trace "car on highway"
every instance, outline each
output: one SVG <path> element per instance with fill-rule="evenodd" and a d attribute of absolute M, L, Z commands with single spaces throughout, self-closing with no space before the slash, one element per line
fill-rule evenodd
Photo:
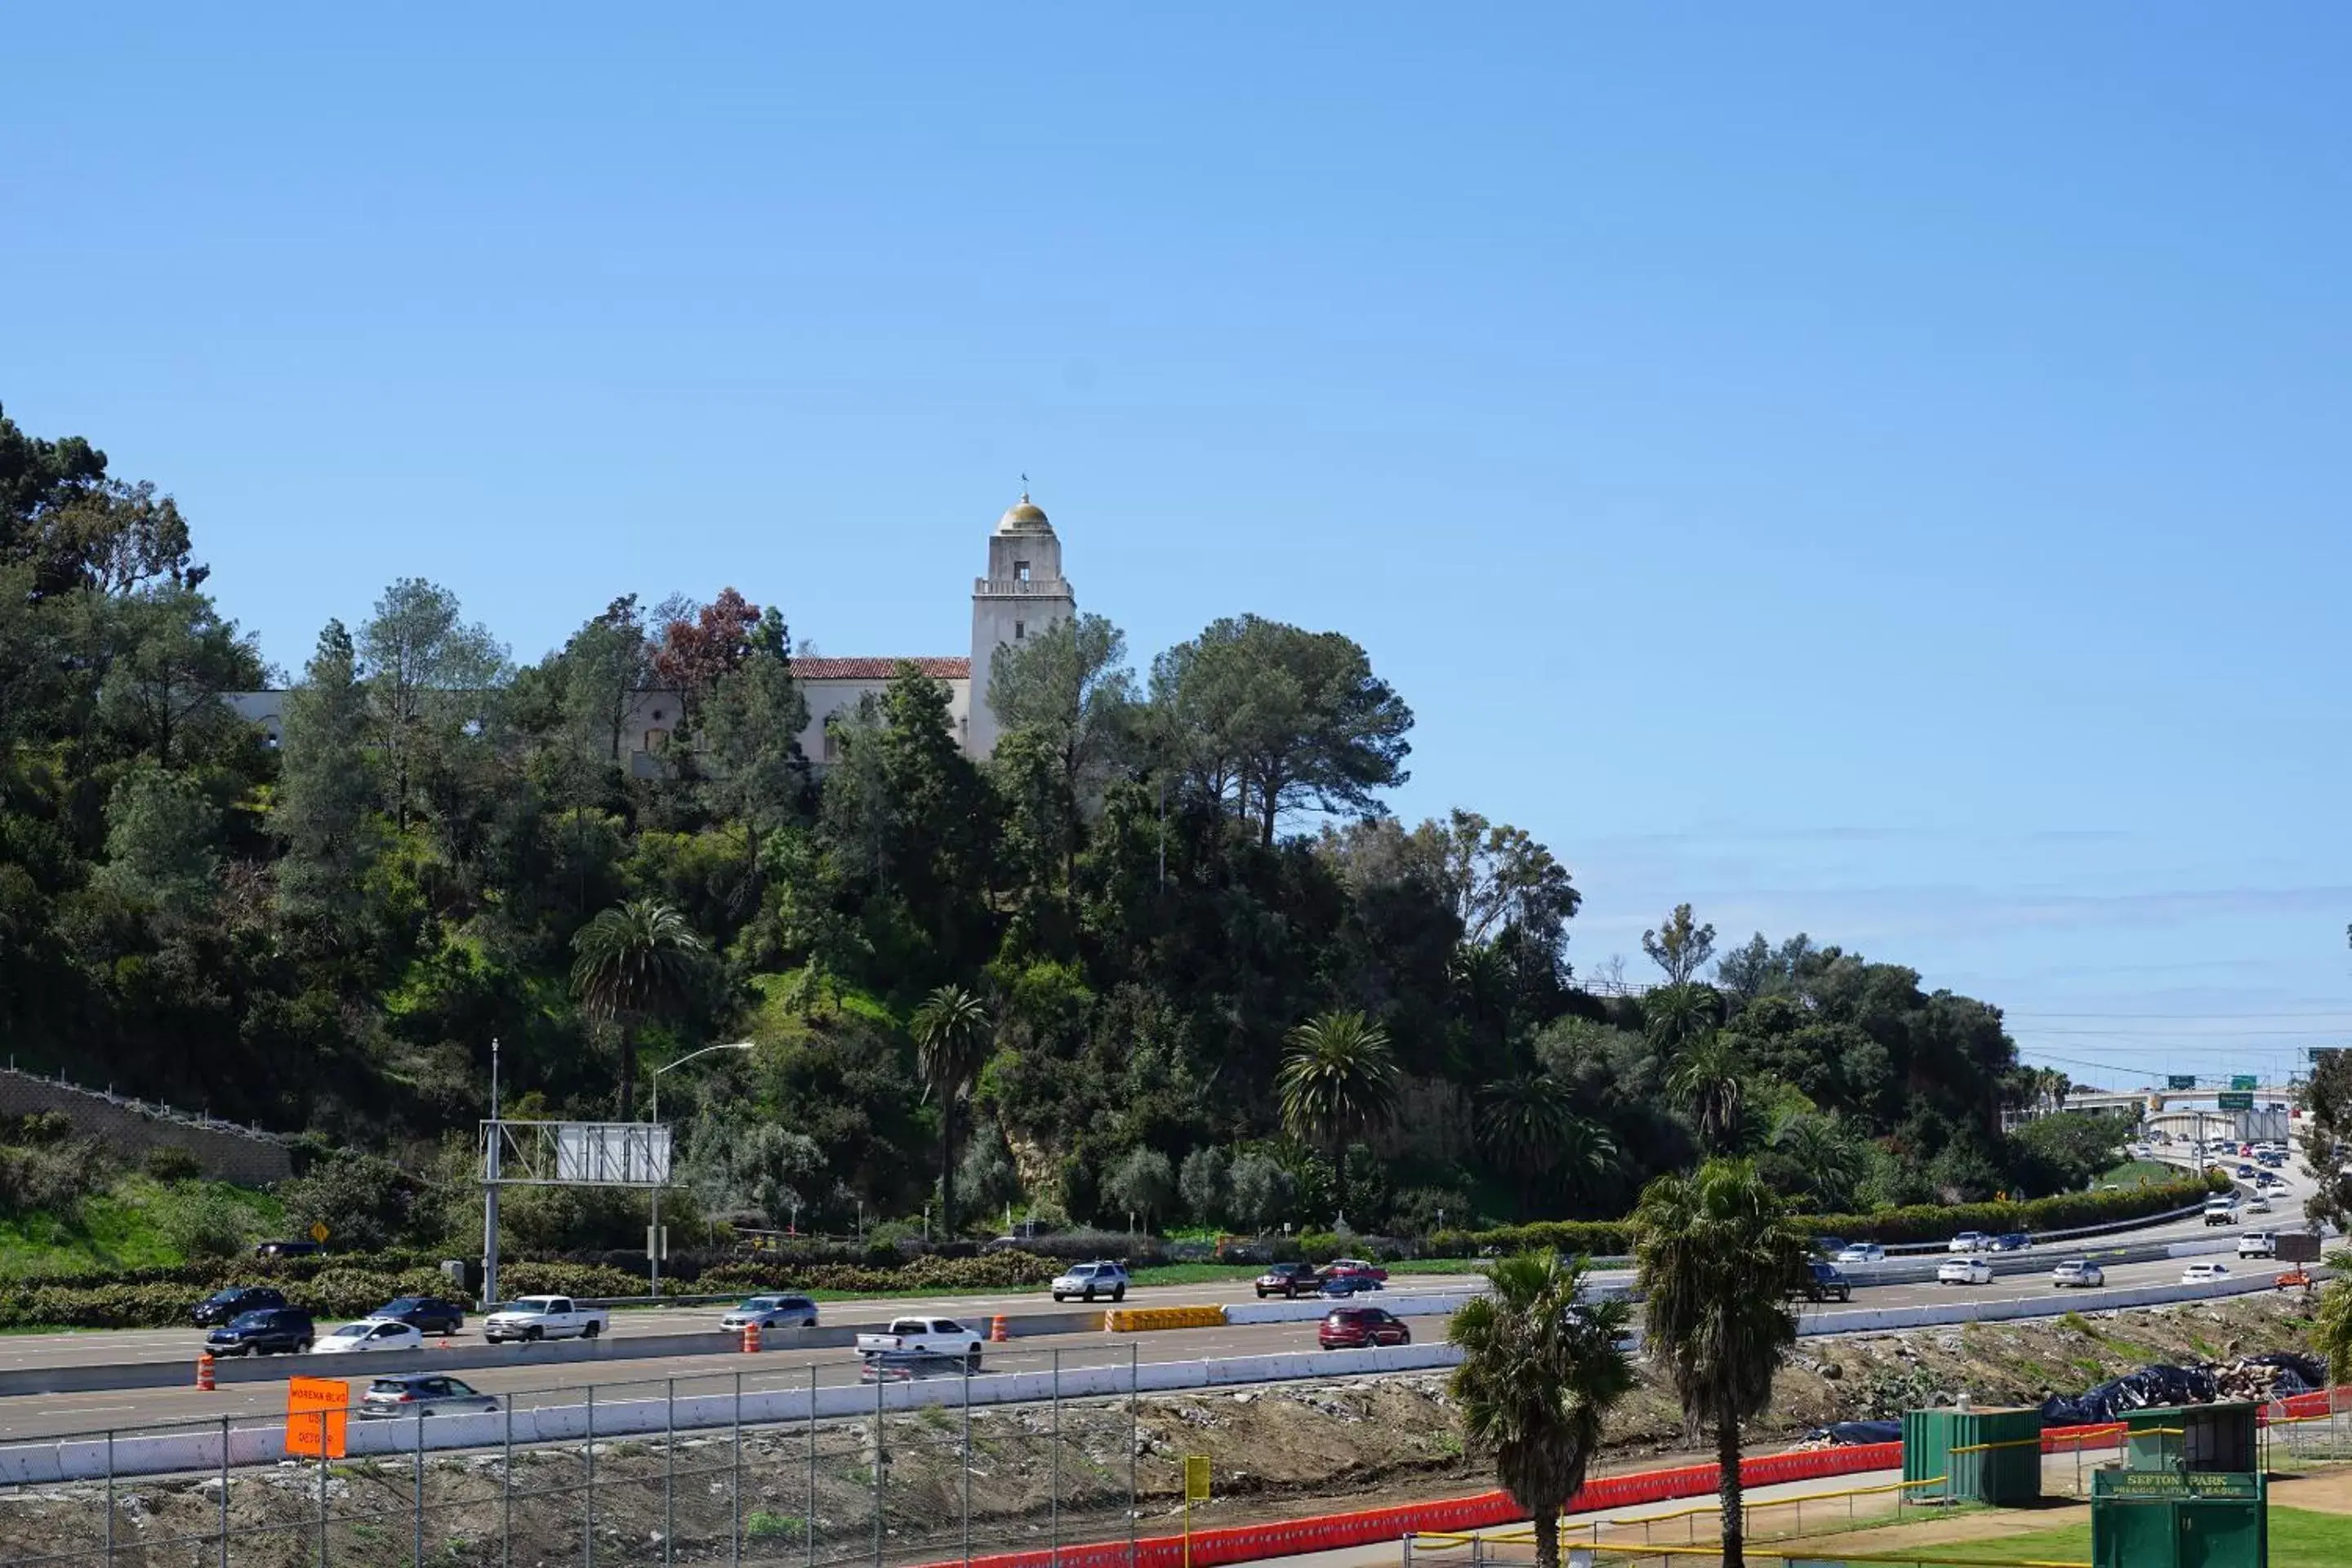
<path fill-rule="evenodd" d="M 363 1419 L 410 1418 L 451 1414 L 496 1413 L 500 1407 L 493 1396 L 478 1392 L 459 1379 L 438 1373 L 413 1373 L 377 1376 L 362 1396 L 356 1413 Z"/>
<path fill-rule="evenodd" d="M 1980 1253 L 1990 1249 L 1992 1238 L 1985 1233 L 1971 1230 L 1958 1233 L 1948 1243 L 1947 1251 L 1955 1254 Z"/>
<path fill-rule="evenodd" d="M 955 1319 L 908 1317 L 892 1320 L 883 1332 L 857 1334 L 854 1348 L 862 1358 L 893 1360 L 932 1357 L 956 1358 L 978 1371 L 983 1352 L 984 1334 Z"/>
<path fill-rule="evenodd" d="M 205 1351 L 215 1356 L 255 1355 L 305 1352 L 311 1348 L 316 1333 L 309 1312 L 283 1306 L 247 1311 L 207 1334 Z"/>
<path fill-rule="evenodd" d="M 1841 1264 L 1875 1263 L 1885 1260 L 1886 1253 L 1884 1246 L 1876 1243 L 1864 1242 L 1847 1244 L 1835 1256 L 1835 1261 Z"/>
<path fill-rule="evenodd" d="M 1052 1280 L 1049 1288 L 1054 1301 L 1061 1302 L 1074 1296 L 1090 1303 L 1100 1294 L 1116 1302 L 1123 1300 L 1130 1281 L 1127 1268 L 1122 1263 L 1105 1260 L 1073 1265 L 1068 1270 Z"/>
<path fill-rule="evenodd" d="M 2236 1255 L 2240 1259 L 2275 1258 L 2277 1253 L 2277 1239 L 2275 1232 L 2263 1231 L 2250 1231 L 2241 1235 L 2237 1241 Z"/>
<path fill-rule="evenodd" d="M 720 1325 L 723 1330 L 739 1332 L 744 1328 L 755 1325 L 763 1331 L 774 1329 L 813 1328 L 818 1327 L 819 1310 L 814 1300 L 803 1295 L 759 1295 L 745 1300 L 721 1316 Z"/>
<path fill-rule="evenodd" d="M 2030 1249 L 2032 1244 L 2030 1236 L 2023 1232 L 2001 1233 L 1994 1237 L 1990 1250 L 1997 1252 L 2011 1252 Z"/>
<path fill-rule="evenodd" d="M 1850 1303 L 1853 1294 L 1853 1284 L 1833 1264 L 1814 1260 L 1808 1263 L 1806 1278 L 1798 1289 L 1806 1299 L 1816 1301 L 1833 1300 Z"/>
<path fill-rule="evenodd" d="M 2208 1201 L 2203 1215 L 2203 1222 L 2206 1226 L 2234 1226 L 2239 1219 L 2235 1200 L 2225 1197 L 2217 1197 Z"/>
<path fill-rule="evenodd" d="M 2231 1272 L 2225 1265 L 2216 1262 L 2200 1261 L 2189 1264 L 2181 1273 L 2179 1282 L 2185 1285 L 2227 1279 Z"/>
<path fill-rule="evenodd" d="M 1328 1268 L 1319 1273 L 1318 1280 L 1318 1291 L 1328 1297 L 1349 1297 L 1358 1293 L 1367 1293 L 1380 1290 L 1383 1288 L 1380 1282 L 1367 1275 L 1350 1270 L 1335 1270 Z"/>
<path fill-rule="evenodd" d="M 464 1309 L 458 1304 L 441 1298 L 424 1296 L 403 1296 L 387 1302 L 368 1314 L 371 1319 L 390 1320 L 410 1324 L 423 1333 L 445 1334 L 461 1331 L 465 1323 Z"/>
<path fill-rule="evenodd" d="M 1994 1277 L 1990 1262 L 1980 1255 L 1948 1259 L 1938 1266 L 1937 1279 L 1937 1284 L 1990 1284 Z"/>
<path fill-rule="evenodd" d="M 514 1341 L 528 1342 L 566 1338 L 596 1339 L 609 1325 L 609 1313 L 602 1309 L 581 1307 L 570 1297 L 547 1295 L 520 1297 L 503 1305 L 483 1321 L 486 1342 L 494 1344 Z"/>
<path fill-rule="evenodd" d="M 2062 1259 L 2052 1271 L 2052 1287 L 2100 1288 L 2104 1286 L 2104 1272 L 2099 1266 L 2086 1258 Z"/>
<path fill-rule="evenodd" d="M 2273 1212 L 2273 1206 L 2268 1197 L 2259 1191 L 2247 1199 L 2243 1206 L 2248 1213 L 2256 1214 L 2268 1214 Z"/>
<path fill-rule="evenodd" d="M 2258 1173 L 2255 1166 L 2250 1163 L 2240 1163 L 2233 1173 L 2239 1180 L 2252 1181 Z"/>
<path fill-rule="evenodd" d="M 221 1326 L 247 1312 L 287 1306 L 284 1294 L 273 1288 L 244 1286 L 226 1288 L 202 1300 L 193 1310 L 193 1321 L 199 1327 Z"/>
<path fill-rule="evenodd" d="M 1335 1309 L 1326 1314 L 1318 1326 L 1318 1347 L 1326 1350 L 1385 1345 L 1403 1345 L 1412 1343 L 1408 1325 L 1383 1308 L 1353 1306 Z"/>
<path fill-rule="evenodd" d="M 1318 1271 L 1313 1265 L 1303 1262 L 1279 1262 L 1273 1265 L 1255 1281 L 1255 1294 L 1260 1300 L 1276 1294 L 1293 1300 L 1302 1294 L 1315 1294 L 1319 1290 L 1321 1281 Z"/>
<path fill-rule="evenodd" d="M 415 1351 L 423 1348 L 423 1335 L 414 1325 L 393 1320 L 367 1319 L 345 1324 L 318 1337 L 310 1351 L 314 1354 Z"/>
<path fill-rule="evenodd" d="M 1387 1268 L 1362 1259 L 1342 1258 L 1333 1259 L 1323 1268 L 1322 1277 L 1327 1283 L 1333 1279 L 1343 1279 L 1352 1281 L 1358 1289 L 1377 1289 L 1384 1288 L 1389 1276 Z"/>

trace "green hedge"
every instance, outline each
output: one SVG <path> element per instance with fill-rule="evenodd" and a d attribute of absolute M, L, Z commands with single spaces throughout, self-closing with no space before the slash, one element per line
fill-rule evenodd
<path fill-rule="evenodd" d="M 899 1268 L 884 1269 L 846 1264 L 803 1264 L 747 1260 L 719 1265 L 704 1272 L 695 1288 L 700 1292 L 814 1289 L 863 1293 L 913 1289 L 1020 1289 L 1045 1285 L 1062 1269 L 1058 1262 L 1020 1251 L 1006 1250 L 976 1257 L 947 1258 L 919 1256 Z"/>
<path fill-rule="evenodd" d="M 2179 1180 L 2122 1191 L 2063 1194 L 2020 1203 L 1988 1203 L 1951 1206 L 1916 1205 L 1863 1215 L 1832 1215 L 1809 1217 L 1804 1223 L 1820 1233 L 1889 1244 L 1946 1240 L 1958 1232 L 1972 1229 L 1990 1232 L 2068 1230 L 2141 1217 L 2200 1204 L 2210 1192 L 2229 1190 L 2227 1177 L 2184 1175 Z"/>
<path fill-rule="evenodd" d="M 193 1333 L 192 1309 L 211 1291 L 168 1282 L 106 1284 L 60 1283 L 0 1292 L 0 1329 L 58 1327 L 103 1329 L 189 1325 Z M 303 1308 L 322 1321 L 355 1318 L 403 1294 L 446 1294 L 446 1280 L 430 1268 L 389 1273 L 347 1268 L 321 1269 L 305 1281 L 277 1281 L 292 1306 Z"/>

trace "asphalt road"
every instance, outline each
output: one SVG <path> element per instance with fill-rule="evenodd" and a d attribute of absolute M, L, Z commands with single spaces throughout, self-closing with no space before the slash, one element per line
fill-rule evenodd
<path fill-rule="evenodd" d="M 740 1373 L 746 1392 L 806 1384 L 813 1367 L 820 1386 L 855 1383 L 857 1364 L 847 1350 L 769 1350 L 751 1359 L 734 1353 L 462 1371 L 457 1374 L 476 1388 L 507 1397 L 520 1407 L 579 1402 L 582 1389 L 594 1384 L 599 1398 L 660 1397 L 675 1378 L 679 1395 L 731 1390 Z M 154 1427 L 184 1421 L 271 1424 L 283 1415 L 284 1388 L 274 1381 L 200 1392 L 191 1387 L 0 1398 L 0 1442 L 121 1426 Z M 1088 1332 L 1021 1337 L 987 1353 L 990 1371 L 1042 1371 L 1059 1354 L 1066 1368 L 1126 1363 L 1131 1352 L 1151 1362 L 1313 1350 L 1316 1326 L 1311 1321 L 1122 1335 Z M 193 1363 L 203 1332 L 193 1328 L 0 1336 L 0 1368 L 155 1360 Z M 1911 1306 L 1959 1298 L 1986 1301 L 2041 1298 L 2087 1310 L 2098 1308 L 2100 1292 L 2054 1289 L 2047 1267 L 2084 1248 L 2062 1243 L 2036 1247 L 2034 1272 L 2000 1276 L 1985 1286 L 1921 1284 L 1871 1286 L 1858 1270 L 1854 1310 Z M 1034 1290 L 991 1295 L 824 1302 L 824 1321 L 836 1325 L 916 1314 L 979 1318 L 1068 1310 Z M 2111 1246 L 2237 1234 L 2239 1229 L 2298 1224 L 2305 1180 L 2292 1176 L 2294 1185 L 2269 1216 L 2247 1215 L 2240 1227 L 2219 1233 L 2195 1218 L 2112 1238 Z M 687 1332 L 714 1328 L 721 1308 L 631 1310 L 614 1313 L 614 1336 Z M 1148 1287 L 1130 1291 L 1126 1305 L 1142 1306 L 1255 1300 L 1247 1280 L 1206 1285 Z M 2107 1268 L 2108 1289 L 2178 1281 L 2185 1262 L 2172 1259 Z M 287 1374 L 365 1377 L 364 1357 L 287 1358 Z M 1475 1284 L 1475 1276 L 1400 1276 L 1391 1295 Z M 2222 1257 L 2233 1275 L 2273 1276 L 2284 1265 Z M 1412 1321 L 1422 1338 L 1442 1331 L 1436 1318 Z"/>

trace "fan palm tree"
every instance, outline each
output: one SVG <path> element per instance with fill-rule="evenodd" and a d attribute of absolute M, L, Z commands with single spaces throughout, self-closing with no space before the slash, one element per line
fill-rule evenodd
<path fill-rule="evenodd" d="M 1863 1150 L 1836 1117 L 1814 1112 L 1801 1112 L 1786 1118 L 1772 1135 L 1772 1145 L 1786 1161 L 1786 1167 L 1802 1181 L 1800 1189 L 1814 1201 L 1814 1213 L 1843 1213 L 1864 1173 Z"/>
<path fill-rule="evenodd" d="M 1727 1035 L 1711 1031 L 1690 1041 L 1676 1057 L 1667 1077 L 1667 1089 L 1691 1114 L 1704 1149 L 1712 1156 L 1730 1153 L 1738 1139 L 1745 1105 L 1745 1064 L 1735 1042 Z"/>
<path fill-rule="evenodd" d="M 617 1029 L 620 1047 L 619 1097 L 621 1120 L 632 1120 L 636 1073 L 635 1027 L 640 1021 L 674 1008 L 691 993 L 708 949 L 681 912 L 657 899 L 628 900 L 601 911 L 573 936 L 572 988 L 592 1019 Z"/>
<path fill-rule="evenodd" d="M 1327 1142 L 1332 1150 L 1337 1203 L 1343 1215 L 1346 1199 L 1345 1148 L 1349 1139 L 1392 1116 L 1398 1098 L 1397 1073 L 1392 1048 L 1386 1031 L 1359 1012 L 1325 1012 L 1291 1029 L 1276 1077 L 1281 1117 L 1285 1130 L 1303 1142 Z"/>
<path fill-rule="evenodd" d="M 1801 1284 L 1809 1252 L 1809 1238 L 1788 1221 L 1780 1201 L 1749 1162 L 1711 1158 L 1693 1174 L 1664 1174 L 1646 1187 L 1633 1217 L 1640 1286 L 1646 1298 L 1646 1333 L 1653 1358 L 1664 1363 L 1689 1423 L 1714 1428 L 1718 1463 L 1724 1565 L 1743 1568 L 1739 1425 L 1769 1406 L 1773 1376 L 1796 1340 L 1797 1320 L 1788 1302 Z"/>
<path fill-rule="evenodd" d="M 955 1108 L 971 1092 L 985 1059 L 992 1033 L 992 1020 L 979 998 L 960 986 L 946 984 L 933 990 L 913 1014 L 910 1025 L 918 1049 L 919 1068 L 926 1082 L 926 1093 L 938 1095 L 941 1116 L 940 1169 L 941 1234 L 951 1237 L 955 1229 L 954 1180 Z"/>
<path fill-rule="evenodd" d="M 1643 998 L 1643 1031 L 1649 1039 L 1669 1057 L 1680 1054 L 1693 1043 L 1716 1030 L 1721 1000 L 1712 986 L 1696 983 L 1669 984 L 1652 991 Z"/>
<path fill-rule="evenodd" d="M 1488 1083 L 1477 1094 L 1479 1117 L 1475 1131 L 1478 1142 L 1511 1173 L 1541 1177 L 1554 1168 L 1565 1127 L 1575 1119 L 1570 1093 L 1559 1079 L 1540 1071 L 1528 1071 Z"/>
<path fill-rule="evenodd" d="M 1564 1263 L 1555 1252 L 1530 1252 L 1500 1261 L 1490 1269 L 1490 1290 L 1458 1310 L 1448 1325 L 1448 1341 L 1465 1353 L 1450 1382 L 1469 1445 L 1494 1452 L 1498 1482 L 1534 1521 L 1538 1568 L 1558 1568 L 1559 1515 L 1582 1486 L 1608 1411 L 1632 1387 L 1634 1372 L 1621 1344 L 1631 1310 L 1623 1300 L 1580 1301 L 1584 1262 Z"/>

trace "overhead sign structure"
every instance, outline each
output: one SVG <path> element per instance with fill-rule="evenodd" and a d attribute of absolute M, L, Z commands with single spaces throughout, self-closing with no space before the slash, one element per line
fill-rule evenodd
<path fill-rule="evenodd" d="M 2230 1088 L 2234 1090 L 2252 1090 L 2258 1088 L 2259 1079 L 2256 1075 L 2249 1074 L 2232 1075 Z"/>
<path fill-rule="evenodd" d="M 2250 1092 L 2236 1092 L 2223 1091 L 2217 1096 L 2217 1103 L 2222 1111 L 2252 1110 L 2253 1095 Z"/>
<path fill-rule="evenodd" d="M 656 1187 L 669 1184 L 671 1173 L 671 1137 L 668 1126 L 647 1122 L 550 1122 L 502 1121 L 483 1123 L 485 1182 L 495 1184 L 591 1185 Z"/>
<path fill-rule="evenodd" d="M 298 1377 L 289 1379 L 284 1447 L 287 1455 L 327 1459 L 345 1458 L 350 1387 L 342 1379 Z"/>
<path fill-rule="evenodd" d="M 2187 1090 L 2196 1089 L 2197 1081 L 2195 1075 L 2168 1075 L 2168 1089 L 2173 1090 Z"/>

